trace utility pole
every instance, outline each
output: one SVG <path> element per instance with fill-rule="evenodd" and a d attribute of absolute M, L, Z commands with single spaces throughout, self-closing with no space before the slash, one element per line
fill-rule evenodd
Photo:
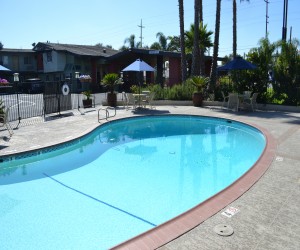
<path fill-rule="evenodd" d="M 283 15 L 283 20 L 282 35 L 282 40 L 286 41 L 287 35 L 287 22 L 288 6 L 288 0 L 284 0 Z"/>
<path fill-rule="evenodd" d="M 269 1 L 268 0 L 264 0 L 266 3 L 266 25 L 265 38 L 268 38 L 268 22 L 269 24 L 268 19 L 269 19 L 268 12 L 268 7 Z"/>
<path fill-rule="evenodd" d="M 141 20 L 141 24 L 137 26 L 140 27 L 141 31 L 140 35 L 141 43 L 140 47 L 142 48 L 143 44 L 142 39 L 143 41 L 142 30 L 142 29 L 146 27 L 142 25 L 142 18 Z"/>

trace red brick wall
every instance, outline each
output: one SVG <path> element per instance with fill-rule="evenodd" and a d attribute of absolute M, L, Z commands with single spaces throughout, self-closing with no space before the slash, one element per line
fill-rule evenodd
<path fill-rule="evenodd" d="M 181 62 L 180 58 L 169 58 L 169 86 L 174 86 L 172 85 L 181 83 Z"/>

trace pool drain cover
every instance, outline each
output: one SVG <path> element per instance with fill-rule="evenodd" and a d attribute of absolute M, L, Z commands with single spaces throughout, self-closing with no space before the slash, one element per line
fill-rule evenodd
<path fill-rule="evenodd" d="M 214 232 L 218 234 L 218 235 L 225 236 L 229 236 L 233 234 L 233 232 L 234 232 L 232 227 L 228 225 L 220 224 L 218 226 L 217 224 L 214 228 Z"/>

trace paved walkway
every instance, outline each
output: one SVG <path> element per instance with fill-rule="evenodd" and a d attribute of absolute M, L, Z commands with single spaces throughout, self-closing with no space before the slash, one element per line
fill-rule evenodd
<path fill-rule="evenodd" d="M 159 248 L 160 250 L 189 249 L 289 249 L 300 249 L 300 129 L 300 113 L 266 111 L 248 112 L 237 112 L 226 111 L 219 108 L 198 108 L 190 106 L 159 106 L 152 113 L 157 114 L 190 114 L 221 117 L 239 120 L 257 125 L 267 130 L 275 139 L 277 143 L 277 148 L 273 162 L 262 178 L 247 192 L 228 206 L 187 233 Z M 55 117 L 44 122 L 39 118 L 23 121 L 10 140 L 6 140 L 8 134 L 5 130 L 0 130 L 0 156 L 48 146 L 81 136 L 99 126 L 96 109 L 86 110 L 82 116 L 77 110 L 62 117 Z M 214 227 L 220 224 L 230 225 L 234 231 L 233 235 L 226 237 L 220 236 L 214 232 Z M 143 115 L 143 113 L 134 113 L 130 110 L 119 108 L 116 117 L 112 119 L 137 115 Z M 229 207 L 237 208 L 239 212 L 230 218 L 220 214 Z M 100 112 L 102 118 L 105 112 Z M 106 120 L 101 120 L 102 124 Z"/>

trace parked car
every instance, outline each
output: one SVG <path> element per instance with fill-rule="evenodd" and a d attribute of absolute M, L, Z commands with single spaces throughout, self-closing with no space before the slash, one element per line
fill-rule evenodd
<path fill-rule="evenodd" d="M 23 93 L 42 93 L 44 90 L 44 83 L 41 79 L 37 78 L 31 78 L 26 80 L 19 85 L 21 85 L 20 87 Z"/>

